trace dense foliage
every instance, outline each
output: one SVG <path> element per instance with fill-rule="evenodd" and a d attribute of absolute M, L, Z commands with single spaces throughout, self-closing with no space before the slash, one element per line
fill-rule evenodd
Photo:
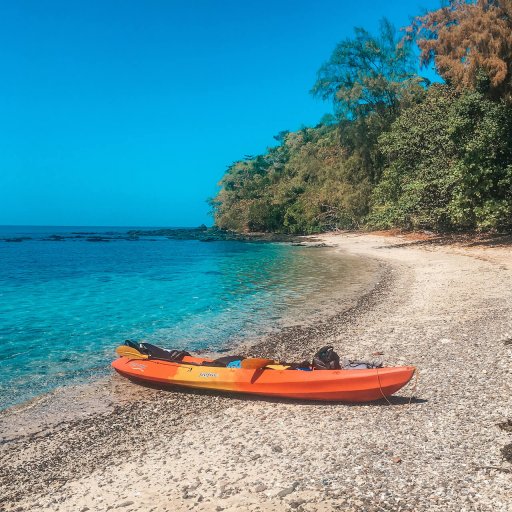
<path fill-rule="evenodd" d="M 512 109 L 505 104 L 492 102 L 479 92 L 458 93 L 447 85 L 434 85 L 429 90 L 423 102 L 404 111 L 389 130 L 381 135 L 378 146 L 389 161 L 375 190 L 370 223 L 377 226 L 415 228 L 433 228 L 437 230 L 507 228 L 512 227 Z"/>
<path fill-rule="evenodd" d="M 363 29 L 356 29 L 354 38 L 340 42 L 328 62 L 321 67 L 312 93 L 333 102 L 335 116 L 313 128 L 304 128 L 296 132 L 283 132 L 276 136 L 278 143 L 264 154 L 232 163 L 221 181 L 219 194 L 211 201 L 217 227 L 236 231 L 258 231 L 292 233 L 310 233 L 343 228 L 392 228 L 450 230 L 512 230 L 512 112 L 511 99 L 512 42 L 510 38 L 511 1 L 481 0 L 470 2 L 455 0 L 447 6 L 416 19 L 401 40 L 387 20 L 382 21 L 379 35 L 373 36 Z M 447 83 L 430 85 L 415 72 L 412 34 L 417 36 L 423 62 L 433 60 Z"/>
<path fill-rule="evenodd" d="M 367 214 L 371 188 L 366 176 L 361 173 L 357 158 L 351 158 L 340 143 L 338 126 L 323 125 L 316 128 L 306 128 L 298 132 L 281 134 L 281 145 L 271 149 L 264 155 L 234 163 L 228 170 L 221 182 L 221 191 L 212 203 L 215 209 L 217 223 L 221 228 L 239 231 L 282 231 L 290 233 L 309 233 L 349 226 L 356 227 Z"/>

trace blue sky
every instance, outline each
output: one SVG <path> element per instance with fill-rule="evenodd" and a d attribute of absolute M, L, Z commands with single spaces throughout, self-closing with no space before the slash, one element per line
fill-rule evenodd
<path fill-rule="evenodd" d="M 0 29 L 0 224 L 192 226 L 210 222 L 206 198 L 215 194 L 216 184 L 229 164 L 245 155 L 263 152 L 279 131 L 316 123 L 331 106 L 308 95 L 317 71 L 339 40 L 351 35 L 354 25 L 376 30 L 383 15 L 399 26 L 407 25 L 411 15 L 440 6 L 438 0 L 382 2 L 378 0 L 338 1 L 197 1 L 147 0 L 29 1 L 3 2 Z"/>

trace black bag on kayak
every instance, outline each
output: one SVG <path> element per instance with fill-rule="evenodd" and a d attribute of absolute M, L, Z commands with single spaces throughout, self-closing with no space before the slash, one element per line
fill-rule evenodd
<path fill-rule="evenodd" d="M 336 370 L 341 369 L 340 363 L 340 359 L 337 353 L 334 351 L 332 346 L 325 346 L 320 349 L 313 357 L 312 367 L 317 370 Z"/>
<path fill-rule="evenodd" d="M 169 350 L 163 349 L 157 346 L 147 343 L 140 343 L 140 346 L 144 348 L 150 359 L 156 359 L 168 361 L 173 362 L 181 362 L 185 356 L 190 356 L 190 353 L 180 350 Z"/>
<path fill-rule="evenodd" d="M 151 344 L 149 343 L 140 343 L 134 342 L 130 340 L 125 340 L 125 345 L 126 345 L 137 350 L 143 354 L 148 355 L 150 359 L 155 359 L 167 361 L 172 362 L 181 362 L 185 356 L 190 356 L 190 353 L 180 350 L 167 350 Z"/>

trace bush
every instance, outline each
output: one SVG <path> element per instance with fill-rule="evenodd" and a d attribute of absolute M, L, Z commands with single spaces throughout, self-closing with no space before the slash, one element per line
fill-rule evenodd
<path fill-rule="evenodd" d="M 374 227 L 401 227 L 411 229 L 459 230 L 478 229 L 506 229 L 511 226 L 512 196 L 512 111 L 506 104 L 491 101 L 478 92 L 457 93 L 447 85 L 434 85 L 429 90 L 424 102 L 404 110 L 388 131 L 380 136 L 379 145 L 386 161 L 381 180 L 374 191 L 369 224 Z"/>

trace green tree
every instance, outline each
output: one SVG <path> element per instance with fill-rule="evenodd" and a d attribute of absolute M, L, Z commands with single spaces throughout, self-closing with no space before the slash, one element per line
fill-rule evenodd
<path fill-rule="evenodd" d="M 411 86 L 416 86 L 422 81 L 416 74 L 416 64 L 411 42 L 399 36 L 389 20 L 382 19 L 379 36 L 374 36 L 362 28 L 355 28 L 355 37 L 343 40 L 336 47 L 330 58 L 318 71 L 318 78 L 311 91 L 313 95 L 320 97 L 325 100 L 332 100 L 336 111 L 341 118 L 356 119 L 375 113 L 385 118 L 397 115 L 401 97 Z"/>
<path fill-rule="evenodd" d="M 416 75 L 416 64 L 411 41 L 399 36 L 393 26 L 387 19 L 382 19 L 378 36 L 374 36 L 362 28 L 355 28 L 355 37 L 343 40 L 336 47 L 329 60 L 319 69 L 317 81 L 312 89 L 312 94 L 326 100 L 331 100 L 340 123 L 341 144 L 349 150 L 352 160 L 358 160 L 358 165 L 364 172 L 371 183 L 376 184 L 379 179 L 382 166 L 382 156 L 377 145 L 379 135 L 388 128 L 399 113 L 402 104 L 409 103 L 424 94 L 423 85 L 427 82 Z"/>
<path fill-rule="evenodd" d="M 347 150 L 340 145 L 339 128 L 335 125 L 320 125 L 315 128 L 305 128 L 296 132 L 281 132 L 279 146 L 272 148 L 265 154 L 235 163 L 229 168 L 220 183 L 221 188 L 216 198 L 211 201 L 216 223 L 221 228 L 239 231 L 276 231 L 290 233 L 314 233 L 330 229 L 359 227 L 368 210 L 371 187 L 357 160 L 347 155 Z"/>

